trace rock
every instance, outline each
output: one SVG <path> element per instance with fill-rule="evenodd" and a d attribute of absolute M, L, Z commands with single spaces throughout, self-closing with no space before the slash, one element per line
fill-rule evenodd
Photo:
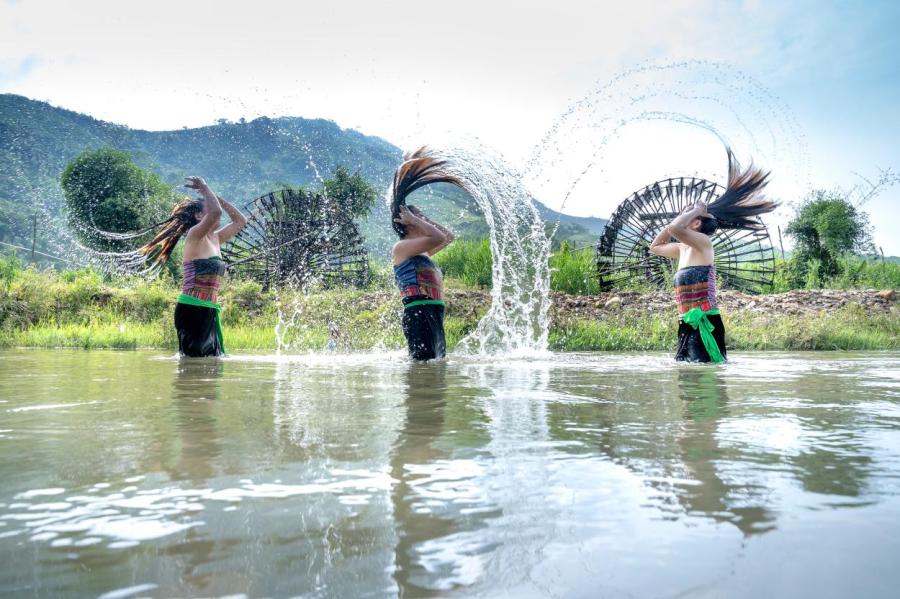
<path fill-rule="evenodd" d="M 621 307 L 623 303 L 621 297 L 615 296 L 606 301 L 604 308 L 609 309 L 617 309 Z"/>
<path fill-rule="evenodd" d="M 876 296 L 887 301 L 894 301 L 897 296 L 896 292 L 892 289 L 886 289 L 876 293 Z"/>

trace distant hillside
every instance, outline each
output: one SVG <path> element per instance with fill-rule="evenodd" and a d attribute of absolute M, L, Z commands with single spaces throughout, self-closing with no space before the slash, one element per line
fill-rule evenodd
<path fill-rule="evenodd" d="M 214 126 L 159 132 L 135 130 L 16 95 L 4 94 L 0 96 L 0 240 L 27 245 L 31 238 L 31 215 L 36 208 L 52 219 L 61 219 L 62 199 L 57 180 L 66 163 L 85 149 L 110 146 L 131 152 L 139 165 L 156 171 L 171 183 L 178 183 L 185 174 L 202 174 L 218 192 L 240 204 L 283 184 L 316 187 L 340 165 L 361 173 L 379 188 L 386 190 L 402 153 L 400 149 L 382 139 L 340 127 L 328 120 L 291 117 L 272 119 L 263 117 L 249 122 L 222 122 Z M 428 210 L 453 223 L 464 236 L 484 236 L 488 229 L 467 195 L 447 186 L 439 186 L 428 192 Z M 549 223 L 561 220 L 560 237 L 569 238 L 581 245 L 595 240 L 605 221 L 598 219 L 584 219 L 560 215 L 541 205 L 540 210 Z M 382 254 L 391 240 L 386 206 L 380 204 L 361 225 L 371 251 Z M 38 246 L 49 247 L 46 238 Z"/>

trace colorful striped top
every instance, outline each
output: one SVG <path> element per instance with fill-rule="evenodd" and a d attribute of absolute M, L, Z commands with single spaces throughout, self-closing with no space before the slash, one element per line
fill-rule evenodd
<path fill-rule="evenodd" d="M 699 308 L 705 311 L 716 309 L 717 305 L 716 288 L 716 270 L 714 265 L 705 265 L 703 266 L 691 266 L 679 269 L 676 273 L 674 281 L 675 287 L 675 298 L 679 312 L 683 314 L 694 308 Z"/>
<path fill-rule="evenodd" d="M 183 293 L 202 300 L 216 302 L 221 278 L 225 275 L 226 264 L 220 257 L 214 256 L 209 258 L 191 260 L 183 262 L 183 272 L 184 276 L 182 289 Z"/>
<path fill-rule="evenodd" d="M 442 294 L 443 288 L 442 273 L 440 269 L 429 257 L 422 255 L 415 255 L 394 266 L 395 280 L 401 292 L 402 299 L 404 304 L 421 299 L 443 300 Z"/>

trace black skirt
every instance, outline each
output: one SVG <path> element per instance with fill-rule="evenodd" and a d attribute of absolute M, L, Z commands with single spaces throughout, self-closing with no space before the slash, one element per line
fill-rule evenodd
<path fill-rule="evenodd" d="M 421 361 L 444 357 L 446 352 L 444 328 L 444 322 L 445 306 L 437 304 L 423 304 L 404 309 L 402 321 L 402 328 L 408 344 L 409 354 L 412 359 Z"/>
<path fill-rule="evenodd" d="M 179 343 L 179 351 L 183 356 L 196 357 L 221 356 L 223 352 L 218 339 L 216 323 L 216 313 L 215 309 L 181 303 L 177 303 L 174 314 L 174 321 Z"/>
<path fill-rule="evenodd" d="M 675 359 L 679 361 L 698 362 L 711 362 L 711 359 L 703 343 L 699 330 L 679 320 L 678 337 L 678 345 Z M 712 334 L 724 359 L 727 358 L 726 351 L 724 326 L 720 315 L 708 315 L 707 317 L 714 328 Z"/>

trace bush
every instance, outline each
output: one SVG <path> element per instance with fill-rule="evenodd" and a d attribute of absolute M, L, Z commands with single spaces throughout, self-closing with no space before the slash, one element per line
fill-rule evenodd
<path fill-rule="evenodd" d="M 599 293 L 599 285 L 593 248 L 589 247 L 574 250 L 567 241 L 563 241 L 558 251 L 550 257 L 551 277 L 551 290 L 580 295 L 591 295 Z"/>
<path fill-rule="evenodd" d="M 435 259 L 441 268 L 445 276 L 457 279 L 470 286 L 481 288 L 490 288 L 492 283 L 492 259 L 489 239 L 483 238 L 479 240 L 458 240 L 436 255 Z M 596 294 L 599 290 L 593 249 L 589 247 L 574 250 L 565 240 L 557 252 L 550 257 L 552 290 L 573 294 L 587 295 Z"/>
<path fill-rule="evenodd" d="M 84 241 L 98 248 L 116 248 L 116 243 L 95 237 L 93 229 L 111 232 L 126 232 L 141 229 L 159 220 L 168 212 L 172 205 L 173 191 L 157 174 L 142 169 L 135 164 L 128 153 L 110 148 L 102 148 L 95 150 L 86 150 L 67 164 L 60 178 L 69 224 L 77 235 Z"/>
<path fill-rule="evenodd" d="M 835 261 L 835 274 L 831 276 L 823 276 L 820 260 L 796 255 L 787 260 L 776 260 L 773 291 L 779 293 L 795 289 L 820 289 L 824 288 L 839 289 L 900 289 L 900 264 L 892 262 L 883 262 L 878 259 L 865 258 L 847 255 Z"/>
<path fill-rule="evenodd" d="M 0 255 L 0 281 L 10 281 L 17 276 L 20 271 L 24 268 L 24 263 L 13 253 L 6 255 Z"/>
<path fill-rule="evenodd" d="M 492 259 L 489 239 L 484 238 L 480 240 L 457 240 L 435 256 L 435 260 L 442 270 L 444 276 L 458 279 L 467 285 L 482 288 L 490 288 L 492 283 Z"/>

